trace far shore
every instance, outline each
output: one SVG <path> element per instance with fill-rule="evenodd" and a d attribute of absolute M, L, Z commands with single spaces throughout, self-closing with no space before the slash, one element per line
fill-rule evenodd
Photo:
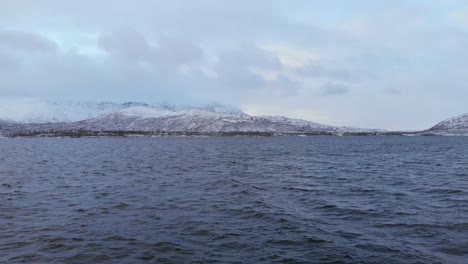
<path fill-rule="evenodd" d="M 127 138 L 128 137 L 240 137 L 274 137 L 295 136 L 300 137 L 323 136 L 445 136 L 430 131 L 410 132 L 401 132 L 397 131 L 385 132 L 350 132 L 346 133 L 328 132 L 309 132 L 305 133 L 299 132 L 284 133 L 266 132 L 224 132 L 214 133 L 192 132 L 159 132 L 131 131 L 61 131 L 45 132 L 33 131 L 35 132 L 19 133 L 14 133 L 3 135 L 4 137 L 11 138 L 94 138 L 117 137 Z M 452 135 L 455 136 L 462 136 L 460 135 Z"/>

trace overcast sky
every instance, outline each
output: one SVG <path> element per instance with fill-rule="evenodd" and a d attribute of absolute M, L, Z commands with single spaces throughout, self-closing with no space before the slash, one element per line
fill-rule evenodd
<path fill-rule="evenodd" d="M 451 116 L 468 112 L 468 1 L 464 0 L 287 0 L 183 0 L 98 0 L 65 1 L 61 0 L 0 0 L 0 98 L 23 97 L 45 99 L 83 99 L 87 100 L 165 102 L 180 104 L 220 103 L 235 106 L 250 114 L 284 115 L 328 124 L 393 129 L 423 129 Z"/>

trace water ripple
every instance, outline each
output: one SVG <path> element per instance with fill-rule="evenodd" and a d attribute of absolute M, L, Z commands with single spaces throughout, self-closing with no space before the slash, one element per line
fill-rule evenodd
<path fill-rule="evenodd" d="M 0 263 L 345 263 L 468 263 L 468 138 L 343 137 L 277 138 L 188 138 L 71 139 L 13 139 L 0 141 Z"/>

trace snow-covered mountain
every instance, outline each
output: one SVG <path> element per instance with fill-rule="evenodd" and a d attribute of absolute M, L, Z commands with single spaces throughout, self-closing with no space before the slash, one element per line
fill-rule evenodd
<path fill-rule="evenodd" d="M 198 107 L 175 105 L 164 103 L 151 105 L 146 103 L 136 102 L 117 103 L 107 102 L 71 101 L 73 100 L 59 101 L 48 101 L 29 99 L 15 100 L 8 102 L 0 102 L 0 120 L 17 122 L 22 123 L 34 123 L 38 124 L 45 123 L 74 122 L 90 119 L 119 110 L 135 107 L 154 107 L 172 110 L 179 110 L 196 108 L 205 109 L 212 112 L 227 113 L 241 113 L 241 111 L 233 107 L 223 106 L 225 105 L 215 104 Z"/>
<path fill-rule="evenodd" d="M 16 130 L 19 126 L 19 124 L 11 121 L 1 120 L 0 118 L 0 137 L 1 137 L 6 134 L 8 134 L 12 132 L 15 132 Z"/>
<path fill-rule="evenodd" d="M 427 131 L 429 133 L 437 135 L 459 135 L 468 136 L 468 113 L 463 115 L 462 115 L 448 119 L 439 123 Z"/>
<path fill-rule="evenodd" d="M 68 105 L 61 103 L 55 103 L 51 107 L 39 109 L 34 115 L 13 116 L 16 118 L 8 118 L 20 123 L 9 122 L 0 125 L 0 133 L 21 133 L 34 131 L 39 132 L 62 131 L 88 131 L 92 132 L 113 131 L 154 132 L 208 133 L 242 133 L 246 132 L 283 134 L 294 133 L 324 133 L 331 134 L 381 132 L 381 130 L 377 130 L 330 126 L 303 120 L 277 116 L 250 116 L 236 109 L 219 105 L 213 105 L 202 107 L 175 106 L 166 104 L 155 106 L 142 103 L 127 103 L 123 104 L 107 103 L 83 103 Z"/>
<path fill-rule="evenodd" d="M 336 135 L 360 133 L 366 134 L 393 135 L 461 135 L 468 136 L 468 114 L 452 118 L 439 123 L 430 129 L 418 132 L 390 132 L 383 130 L 331 126 L 303 120 L 277 116 L 250 116 L 237 109 L 217 104 L 199 107 L 183 106 L 167 104 L 158 104 L 152 105 L 138 102 L 118 103 L 102 102 L 104 103 L 80 102 L 23 101 L 18 104 L 0 104 L 0 136 L 19 134 L 80 131 L 86 131 L 91 133 L 115 131 L 134 132 L 166 132 L 210 134 L 229 133 L 252 133 L 287 134 L 331 134 Z"/>
<path fill-rule="evenodd" d="M 150 132 L 154 131 L 177 132 L 215 133 L 226 132 L 276 132 L 280 133 L 289 132 L 312 132 L 316 131 L 327 132 L 336 132 L 341 129 L 335 127 L 299 120 L 280 117 L 264 117 L 250 116 L 243 113 L 231 113 L 217 112 L 206 109 L 195 108 L 189 109 L 172 110 L 153 107 L 134 107 L 116 111 L 96 118 L 75 123 L 76 128 L 91 131 L 103 131 L 107 130 L 118 131 L 139 131 Z"/>

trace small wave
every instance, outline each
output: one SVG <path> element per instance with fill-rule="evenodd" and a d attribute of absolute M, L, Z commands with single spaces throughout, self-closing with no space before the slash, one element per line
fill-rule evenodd
<path fill-rule="evenodd" d="M 370 251 L 384 253 L 398 253 L 401 251 L 387 246 L 375 244 L 368 243 L 366 244 L 358 244 L 354 246 L 357 248 L 358 248 Z"/>
<path fill-rule="evenodd" d="M 298 191 L 305 192 L 320 192 L 322 191 L 314 188 L 300 187 L 283 187 L 284 190 Z"/>
<path fill-rule="evenodd" d="M 445 194 L 454 194 L 467 193 L 466 191 L 457 189 L 440 189 L 434 188 L 436 189 L 431 189 L 427 191 L 428 193 Z"/>
<path fill-rule="evenodd" d="M 461 243 L 456 245 L 450 244 L 452 245 L 446 245 L 442 247 L 437 248 L 438 251 L 447 254 L 457 256 L 468 256 L 468 242 Z"/>

